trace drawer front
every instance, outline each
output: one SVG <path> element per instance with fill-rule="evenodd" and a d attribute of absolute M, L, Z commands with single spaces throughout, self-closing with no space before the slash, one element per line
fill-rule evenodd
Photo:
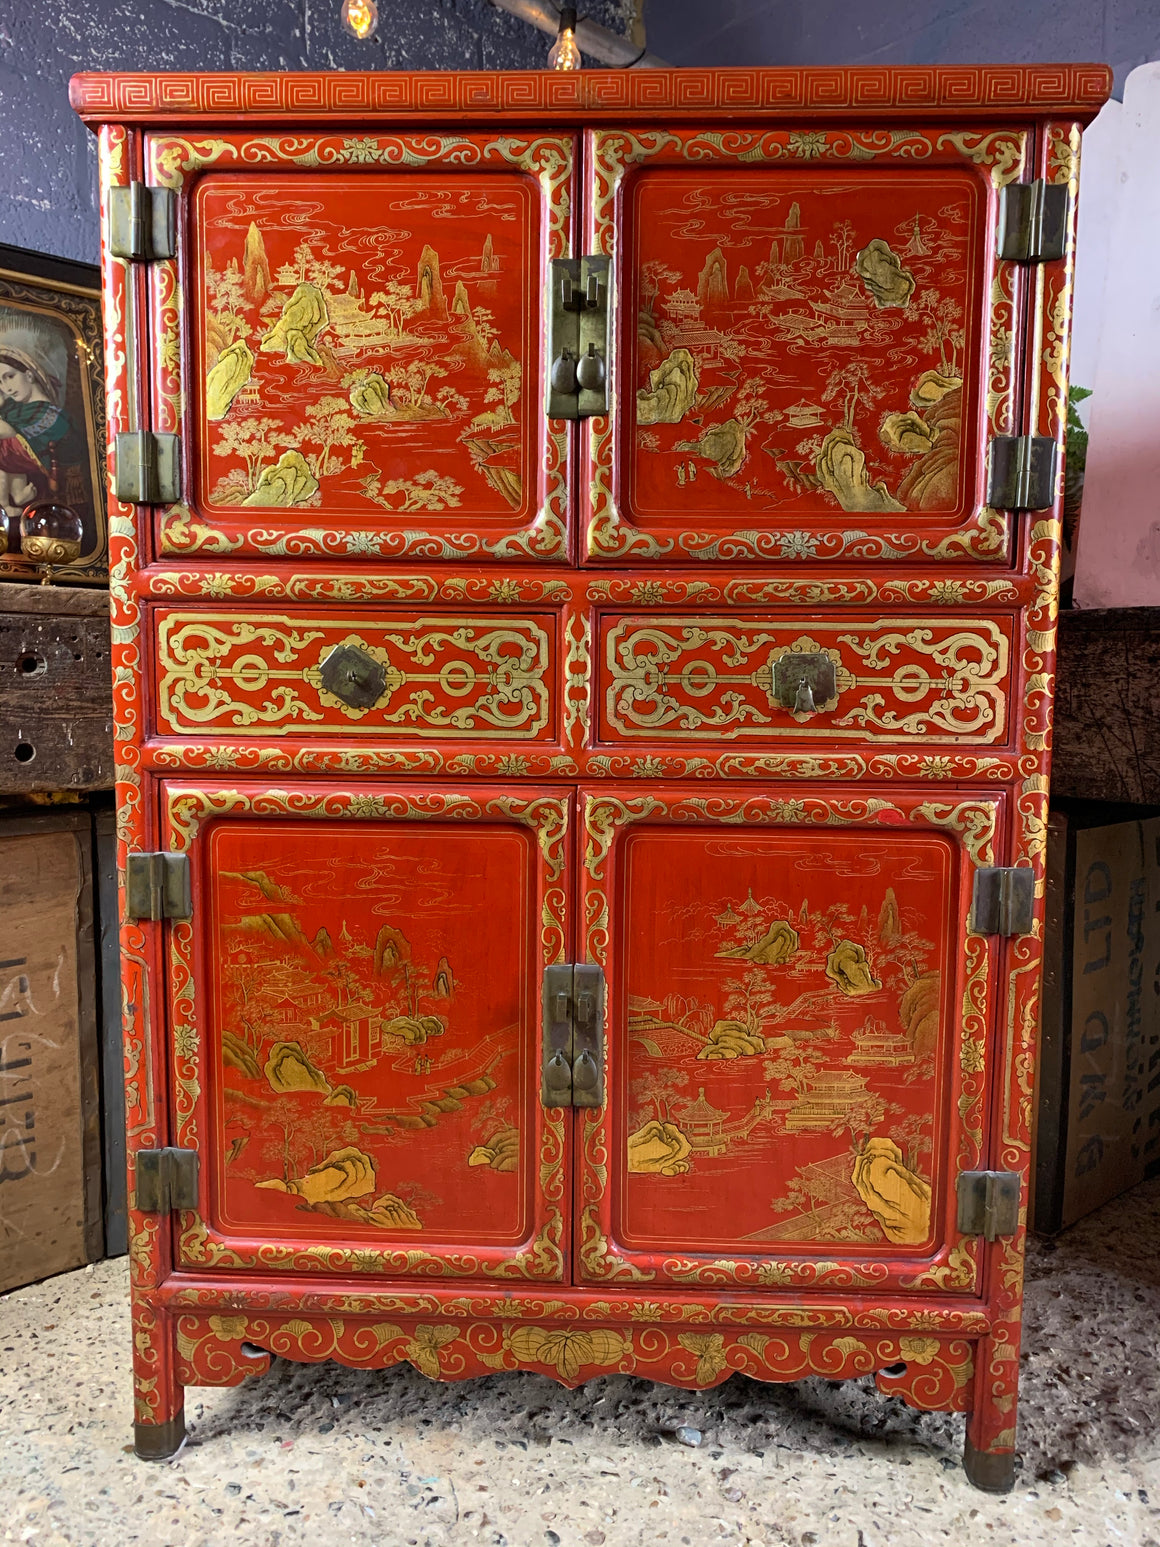
<path fill-rule="evenodd" d="M 556 616 L 543 614 L 522 617 L 439 614 L 321 614 L 302 608 L 279 613 L 183 611 L 164 609 L 155 613 L 156 683 L 155 726 L 160 735 L 239 737 L 373 735 L 377 737 L 550 741 L 556 736 Z"/>
<path fill-rule="evenodd" d="M 1007 699 L 1011 690 L 1014 626 L 1013 618 L 906 617 L 853 614 L 827 621 L 785 613 L 778 615 L 715 617 L 692 614 L 661 616 L 606 614 L 601 618 L 598 657 L 598 737 L 603 743 L 759 740 L 781 737 L 872 742 L 920 739 L 933 744 L 997 744 L 1007 740 Z M 827 697 L 814 693 L 813 712 L 783 698 L 785 681 L 816 680 L 802 658 L 822 655 L 833 665 Z"/>

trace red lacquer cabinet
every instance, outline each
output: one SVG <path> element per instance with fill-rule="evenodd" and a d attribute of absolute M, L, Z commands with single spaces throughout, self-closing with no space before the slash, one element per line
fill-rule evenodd
<path fill-rule="evenodd" d="M 1067 349 L 1080 131 L 1109 89 L 1103 67 L 487 75 L 81 76 L 73 101 L 101 138 L 120 823 L 126 874 L 123 945 L 138 1453 L 168 1455 L 182 1439 L 182 1388 L 260 1376 L 273 1355 L 377 1367 L 406 1359 L 433 1378 L 530 1368 L 571 1384 L 614 1370 L 702 1388 L 740 1371 L 763 1380 L 866 1375 L 913 1406 L 966 1412 L 969 1475 L 997 1491 L 1013 1480 L 1030 1103 L 1034 1069 Z"/>

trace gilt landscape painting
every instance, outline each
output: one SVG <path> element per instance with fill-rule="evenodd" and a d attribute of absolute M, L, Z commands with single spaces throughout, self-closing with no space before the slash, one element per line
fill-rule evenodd
<path fill-rule="evenodd" d="M 797 1246 L 926 1247 L 936 1231 L 935 1158 L 945 1140 L 945 1011 L 951 991 L 947 936 L 954 857 L 943 838 L 899 840 L 865 834 L 827 840 L 822 834 L 652 834 L 628 838 L 627 917 L 651 922 L 626 937 L 626 1018 L 627 1176 L 621 1238 L 632 1247 L 774 1255 Z"/>
<path fill-rule="evenodd" d="M 538 296 L 530 278 L 539 272 L 536 189 L 524 179 L 494 175 L 392 177 L 371 173 L 363 177 L 207 178 L 197 192 L 202 290 L 200 357 L 203 503 L 217 510 L 327 510 L 407 516 L 422 512 L 519 523 L 535 508 L 528 394 L 536 398 Z"/>
<path fill-rule="evenodd" d="M 839 170 L 819 168 L 806 175 L 776 171 L 647 170 L 631 182 L 631 272 L 635 288 L 626 315 L 635 321 L 630 506 L 636 519 L 663 518 L 682 507 L 717 515 L 956 512 L 969 500 L 974 456 L 967 452 L 977 349 L 979 188 L 969 173 L 877 174 L 853 181 Z"/>
<path fill-rule="evenodd" d="M 215 986 L 210 1044 L 218 1135 L 217 1223 L 227 1230 L 273 1237 L 318 1235 L 359 1239 L 368 1247 L 387 1238 L 492 1243 L 518 1242 L 527 1220 L 526 1182 L 519 1173 L 534 1034 L 528 1018 L 530 836 L 516 829 L 452 831 L 432 823 L 416 834 L 398 824 L 352 825 L 322 833 L 315 823 L 223 823 L 210 833 Z"/>

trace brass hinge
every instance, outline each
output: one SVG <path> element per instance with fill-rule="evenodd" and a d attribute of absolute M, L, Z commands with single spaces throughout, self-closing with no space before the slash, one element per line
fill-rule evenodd
<path fill-rule="evenodd" d="M 1033 927 L 1034 873 L 1030 867 L 981 867 L 975 871 L 970 923 L 970 932 L 977 935 L 1017 936 L 1030 933 Z"/>
<path fill-rule="evenodd" d="M 1053 505 L 1058 481 L 1058 446 L 1052 438 L 1039 436 L 997 436 L 990 441 L 987 504 L 993 508 L 1012 511 L 1045 509 Z"/>
<path fill-rule="evenodd" d="M 545 968 L 542 989 L 543 1028 L 542 1101 L 545 1107 L 599 1107 L 603 1102 L 603 1037 L 605 985 L 603 970 L 592 964 L 560 964 Z"/>
<path fill-rule="evenodd" d="M 958 1213 L 957 1226 L 960 1234 L 982 1236 L 989 1242 L 1001 1237 L 1013 1235 L 1017 1229 L 1020 1197 L 1020 1175 L 1014 1172 L 986 1171 L 960 1172 L 957 1182 Z"/>
<path fill-rule="evenodd" d="M 199 1158 L 196 1151 L 172 1147 L 137 1151 L 135 1159 L 136 1208 L 144 1213 L 165 1213 L 175 1209 L 194 1210 L 198 1203 Z"/>
<path fill-rule="evenodd" d="M 555 259 L 550 264 L 551 295 L 549 309 L 549 373 L 546 410 L 549 418 L 579 419 L 608 412 L 608 363 L 611 271 L 608 257 L 588 256 L 576 259 Z"/>
<path fill-rule="evenodd" d="M 1000 191 L 997 248 L 1000 259 L 1029 262 L 1055 261 L 1064 257 L 1069 215 L 1069 192 L 1066 184 L 1050 184 L 1038 179 L 1031 183 L 1010 183 Z"/>
<path fill-rule="evenodd" d="M 133 920 L 188 919 L 192 917 L 190 870 L 188 855 L 183 853 L 153 852 L 127 855 L 125 872 L 126 918 Z"/>
<path fill-rule="evenodd" d="M 176 197 L 172 190 L 132 182 L 128 186 L 112 188 L 109 193 L 109 252 L 111 256 L 130 260 L 149 261 L 173 258 L 176 253 Z"/>
<path fill-rule="evenodd" d="M 180 498 L 180 438 L 175 434 L 135 431 L 118 433 L 115 438 L 114 455 L 114 495 L 118 501 L 128 504 L 163 504 L 175 502 Z"/>

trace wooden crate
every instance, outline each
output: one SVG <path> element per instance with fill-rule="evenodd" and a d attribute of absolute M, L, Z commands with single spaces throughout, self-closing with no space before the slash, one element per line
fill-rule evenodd
<path fill-rule="evenodd" d="M 0 1291 L 12 1288 L 88 1263 L 103 1254 L 99 1069 L 94 942 L 91 815 L 87 810 L 60 814 L 9 816 L 0 821 Z"/>
<path fill-rule="evenodd" d="M 1160 805 L 1160 606 L 1098 610 L 1068 610 L 1060 611 L 1051 780 L 1053 799 Z"/>
<path fill-rule="evenodd" d="M 18 584 L 0 584 L 0 795 L 111 789 L 113 784 L 112 690 L 107 592 Z"/>
<path fill-rule="evenodd" d="M 1160 817 L 1107 823 L 1112 806 L 1054 809 L 1049 822 L 1047 900 L 1033 1218 L 1036 1230 L 1054 1234 L 1141 1180 L 1160 1164 L 1160 1028 L 1155 1006 L 1160 965 Z"/>

